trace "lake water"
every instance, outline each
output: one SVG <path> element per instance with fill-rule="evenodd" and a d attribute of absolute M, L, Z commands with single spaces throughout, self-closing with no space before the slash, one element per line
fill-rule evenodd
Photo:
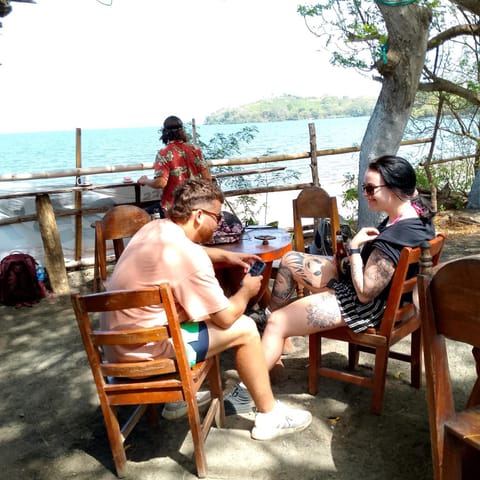
<path fill-rule="evenodd" d="M 7 134 L 0 134 L 0 175 L 39 172 L 75 168 L 76 156 L 76 131 L 42 132 Z M 82 167 L 104 167 L 114 165 L 152 164 L 158 149 L 163 146 L 159 139 L 159 127 L 143 128 L 82 130 L 81 139 Z M 238 132 L 246 125 L 254 126 L 258 129 L 253 142 L 243 145 L 238 158 L 289 153 L 309 152 L 309 120 L 293 121 L 229 125 L 197 125 L 197 133 L 205 144 L 216 133 L 230 134 Z M 356 117 L 353 118 L 314 120 L 317 139 L 317 149 L 337 148 L 360 145 L 370 117 Z M 318 158 L 320 184 L 332 195 L 341 196 L 344 177 L 347 173 L 358 173 L 358 153 Z M 39 256 L 41 248 L 37 232 L 32 240 L 31 229 L 38 230 L 37 224 L 28 223 L 0 228 L 0 257 L 14 248 L 25 251 L 32 249 Z M 264 198 L 259 199 L 257 220 L 261 223 L 275 220 L 286 226 L 292 223 L 289 212 L 291 208 L 291 200 L 299 192 L 286 192 L 275 196 L 275 200 Z M 73 176 L 57 179 L 0 182 L 0 193 L 29 190 L 47 186 L 72 185 L 75 180 Z M 286 163 L 300 175 L 297 180 L 281 178 L 273 174 L 266 174 L 265 179 L 268 185 L 311 182 L 309 159 Z M 34 199 L 30 198 L 23 200 L 0 201 L 0 218 L 12 215 L 16 209 L 22 209 L 27 214 L 34 212 Z M 62 242 L 66 245 L 66 256 L 70 256 L 71 244 L 73 238 L 72 219 L 58 218 Z M 93 183 L 120 182 L 125 174 L 136 178 L 144 172 L 139 171 L 130 173 L 113 173 L 90 176 Z M 420 153 L 417 147 L 408 147 L 402 154 L 406 156 L 425 154 L 427 146 Z M 57 200 L 65 207 L 72 207 L 73 195 L 64 195 Z M 89 226 L 92 219 L 86 219 L 87 224 L 85 249 L 90 250 L 92 246 Z M 87 193 L 84 199 L 94 201 L 102 194 Z M 265 166 L 278 166 L 277 162 Z"/>
<path fill-rule="evenodd" d="M 0 134 L 0 175 L 13 173 L 34 172 L 75 168 L 76 150 L 76 138 L 75 131 L 63 131 L 61 132 L 42 132 L 7 134 Z M 83 167 L 101 167 L 115 165 L 130 165 L 153 162 L 158 149 L 163 146 L 159 139 L 159 127 L 144 127 L 146 128 L 81 130 L 81 154 Z M 215 133 L 234 134 L 247 125 L 256 127 L 258 131 L 251 143 L 242 145 L 239 157 L 248 157 L 289 153 L 309 152 L 309 120 L 292 121 L 228 125 L 198 125 L 197 129 L 200 139 L 206 143 Z M 336 148 L 360 145 L 370 117 L 356 117 L 354 118 L 324 119 L 314 121 L 316 132 L 318 149 Z M 358 153 L 319 158 L 320 181 L 328 184 L 342 182 L 345 173 L 357 171 Z M 105 174 L 92 178 L 92 182 L 103 183 L 122 180 L 124 174 Z M 32 185 L 21 182 L 0 182 L 0 191 L 23 189 Z M 307 159 L 302 165 L 294 166 L 301 173 L 301 181 L 311 181 L 311 174 Z M 42 187 L 46 182 L 57 184 L 70 184 L 74 182 L 74 177 L 55 180 L 41 180 Z"/>

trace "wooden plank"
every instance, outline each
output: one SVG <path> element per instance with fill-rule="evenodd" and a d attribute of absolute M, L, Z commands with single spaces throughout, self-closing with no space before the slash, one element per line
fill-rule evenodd
<path fill-rule="evenodd" d="M 80 213 L 75 215 L 75 246 L 74 259 L 77 261 L 81 259 L 82 247 L 82 214 Z M 81 170 L 81 129 L 77 127 L 76 132 L 76 168 Z M 74 192 L 75 202 L 75 208 L 80 209 L 82 205 L 82 191 L 80 190 Z M 75 182 L 78 186 L 80 176 L 75 178 Z"/>
<path fill-rule="evenodd" d="M 0 174 L 0 182 L 5 181 L 16 181 L 38 179 L 45 179 L 67 177 L 74 177 L 82 175 L 89 175 L 109 173 L 131 172 L 134 171 L 153 170 L 154 164 L 153 162 L 123 165 L 109 165 L 101 167 L 95 167 L 54 170 L 39 172 L 26 172 L 15 174 Z M 298 160 L 310 158 L 310 152 L 303 152 L 294 154 L 282 154 L 270 156 L 251 157 L 247 158 L 221 159 L 213 159 L 207 160 L 208 166 L 235 166 L 249 164 L 268 163 L 289 160 Z M 353 147 L 323 149 L 316 152 L 317 157 L 349 153 L 360 151 L 360 146 L 351 146 Z M 432 142 L 432 138 L 423 138 L 403 141 L 399 145 L 412 145 Z"/>
<path fill-rule="evenodd" d="M 60 295 L 69 294 L 70 292 L 67 273 L 64 258 L 61 240 L 59 234 L 54 212 L 49 196 L 43 194 L 36 196 L 36 206 L 39 226 L 45 253 L 45 267 L 48 273 L 51 287 L 54 293 Z"/>
<path fill-rule="evenodd" d="M 310 164 L 312 176 L 313 186 L 320 186 L 318 171 L 317 151 L 316 132 L 314 123 L 309 123 L 310 148 L 311 152 L 311 164 Z"/>
<path fill-rule="evenodd" d="M 135 183 L 117 183 L 115 184 L 107 184 L 91 185 L 87 187 L 77 186 L 67 186 L 56 188 L 52 188 L 43 190 L 23 192 L 19 192 L 8 194 L 0 194 L 0 200 L 6 199 L 26 197 L 30 196 L 34 196 L 38 194 L 46 194 L 50 195 L 52 194 L 67 193 L 76 192 L 80 191 L 83 192 L 91 190 L 112 189 L 127 187 L 134 187 L 135 191 L 139 185 Z"/>
<path fill-rule="evenodd" d="M 236 170 L 229 172 L 222 172 L 211 176 L 214 178 L 222 178 L 227 177 L 240 176 L 256 174 L 267 173 L 279 171 L 282 171 L 286 169 L 286 167 L 272 167 L 270 168 L 263 168 L 251 170 Z"/>
<path fill-rule="evenodd" d="M 246 195 L 266 193 L 285 191 L 291 191 L 300 190 L 309 187 L 313 185 L 310 183 L 305 183 L 301 184 L 294 184 L 279 186 L 269 186 L 257 188 L 251 188 L 235 190 L 229 190 L 223 192 L 226 198 L 227 197 L 242 195 Z"/>

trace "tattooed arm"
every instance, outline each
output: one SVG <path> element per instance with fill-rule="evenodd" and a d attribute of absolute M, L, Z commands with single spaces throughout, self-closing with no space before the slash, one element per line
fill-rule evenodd
<path fill-rule="evenodd" d="M 389 257 L 377 248 L 374 248 L 364 268 L 361 256 L 359 254 L 353 255 L 350 258 L 352 281 L 358 297 L 361 302 L 365 303 L 374 299 L 381 293 L 388 284 L 393 276 L 395 271 L 395 265 Z"/>

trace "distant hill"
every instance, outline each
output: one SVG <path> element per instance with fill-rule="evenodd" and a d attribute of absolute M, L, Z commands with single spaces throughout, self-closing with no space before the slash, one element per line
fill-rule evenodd
<path fill-rule="evenodd" d="M 376 98 L 370 97 L 342 97 L 326 96 L 318 98 L 312 97 L 301 97 L 289 95 L 284 95 L 279 97 L 261 100 L 235 108 L 228 108 L 219 110 L 206 117 L 205 124 L 231 124 L 257 122 L 266 122 L 290 120 L 333 118 L 365 116 L 371 114 L 375 105 Z"/>

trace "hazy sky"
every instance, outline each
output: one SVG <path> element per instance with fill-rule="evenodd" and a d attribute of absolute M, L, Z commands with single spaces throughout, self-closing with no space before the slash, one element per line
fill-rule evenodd
<path fill-rule="evenodd" d="M 331 67 L 321 42 L 307 30 L 302 18 L 296 12 L 298 0 L 37 0 L 36 4 L 11 3 L 14 11 L 2 19 L 3 26 L 0 30 L 0 132 L 112 127 L 159 126 L 166 116 L 175 114 L 188 121 L 194 118 L 201 124 L 205 116 L 223 107 L 233 107 L 258 100 L 284 94 L 318 97 L 324 95 L 375 96 L 379 90 L 379 84 L 344 69 Z"/>

